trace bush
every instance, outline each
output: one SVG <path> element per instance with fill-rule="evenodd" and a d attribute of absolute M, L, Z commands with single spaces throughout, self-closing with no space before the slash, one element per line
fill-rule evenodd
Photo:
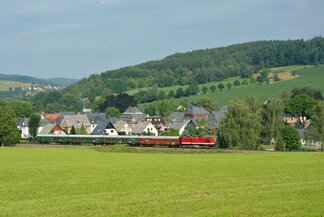
<path fill-rule="evenodd" d="M 281 135 L 284 143 L 285 145 L 285 150 L 289 151 L 293 151 L 300 150 L 301 147 L 300 138 L 295 128 L 293 128 L 290 126 L 284 126 L 281 131 Z"/>

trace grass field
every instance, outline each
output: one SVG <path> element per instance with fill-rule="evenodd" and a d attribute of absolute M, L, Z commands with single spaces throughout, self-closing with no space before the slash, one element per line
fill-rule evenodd
<path fill-rule="evenodd" d="M 24 83 L 15 81 L 1 80 L 0 81 L 0 91 L 6 91 L 10 89 L 8 88 L 14 88 L 19 87 L 28 88 L 32 86 L 32 84 L 30 83 Z"/>
<path fill-rule="evenodd" d="M 242 85 L 238 87 L 232 87 L 229 91 L 225 88 L 223 91 L 217 90 L 216 92 L 212 93 L 203 94 L 202 92 L 198 95 L 176 99 L 171 99 L 175 102 L 179 102 L 185 99 L 190 102 L 196 102 L 199 98 L 204 97 L 210 98 L 215 101 L 221 106 L 222 106 L 233 100 L 243 100 L 248 96 L 254 96 L 261 100 L 261 101 L 265 101 L 270 98 L 280 95 L 283 91 L 289 92 L 296 87 L 303 87 L 308 85 L 319 88 L 324 92 L 324 66 L 321 65 L 317 67 L 313 66 L 296 66 L 280 67 L 270 70 L 275 73 L 284 72 L 290 72 L 294 71 L 299 77 L 293 79 L 282 81 L 277 82 L 270 84 L 265 84 L 265 83 L 261 85 L 257 84 Z"/>
<path fill-rule="evenodd" d="M 324 216 L 324 153 L 315 152 L 309 153 L 278 153 L 258 152 L 236 153 L 190 153 L 184 154 L 180 152 L 160 153 L 128 153 L 115 148 L 103 147 L 9 147 L 0 149 L 0 216 L 84 216 L 223 216 Z"/>

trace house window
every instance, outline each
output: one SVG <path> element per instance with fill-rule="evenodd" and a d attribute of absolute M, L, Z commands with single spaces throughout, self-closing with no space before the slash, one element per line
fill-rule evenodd
<path fill-rule="evenodd" d="M 111 134 L 112 133 L 115 131 L 111 130 Z"/>

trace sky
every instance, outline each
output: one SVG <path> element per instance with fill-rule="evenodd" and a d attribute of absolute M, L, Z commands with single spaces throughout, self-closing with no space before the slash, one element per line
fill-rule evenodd
<path fill-rule="evenodd" d="M 278 39 L 282 40 L 293 39 L 309 39 L 315 36 L 324 36 L 324 0 L 318 0 L 152 0 L 0 0 L 0 74 L 16 74 L 32 76 L 42 78 L 63 77 L 80 79 L 95 73 L 99 73 L 109 70 L 141 63 L 151 60 L 161 59 L 169 55 L 180 52 L 185 52 L 199 49 L 212 48 L 250 41 Z"/>

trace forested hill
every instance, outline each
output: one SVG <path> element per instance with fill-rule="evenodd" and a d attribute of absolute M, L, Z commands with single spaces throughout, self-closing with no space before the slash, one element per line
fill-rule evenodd
<path fill-rule="evenodd" d="M 44 79 L 41 79 L 29 76 L 21 75 L 14 75 L 4 74 L 0 74 L 0 80 L 5 80 L 21 82 L 26 83 L 32 83 L 43 84 L 47 84 L 50 82 Z"/>
<path fill-rule="evenodd" d="M 156 86 L 161 87 L 177 85 L 186 85 L 193 82 L 204 83 L 214 81 L 219 81 L 232 76 L 250 77 L 254 73 L 264 68 L 301 64 L 320 64 L 324 63 L 324 37 L 316 37 L 310 40 L 293 40 L 281 41 L 277 40 L 269 41 L 261 41 L 238 44 L 225 47 L 188 52 L 171 55 L 161 60 L 148 62 L 134 66 L 104 72 L 100 74 L 94 74 L 67 88 L 65 92 L 81 94 L 82 97 L 89 97 L 90 99 L 106 91 L 118 93 L 135 88 Z"/>

